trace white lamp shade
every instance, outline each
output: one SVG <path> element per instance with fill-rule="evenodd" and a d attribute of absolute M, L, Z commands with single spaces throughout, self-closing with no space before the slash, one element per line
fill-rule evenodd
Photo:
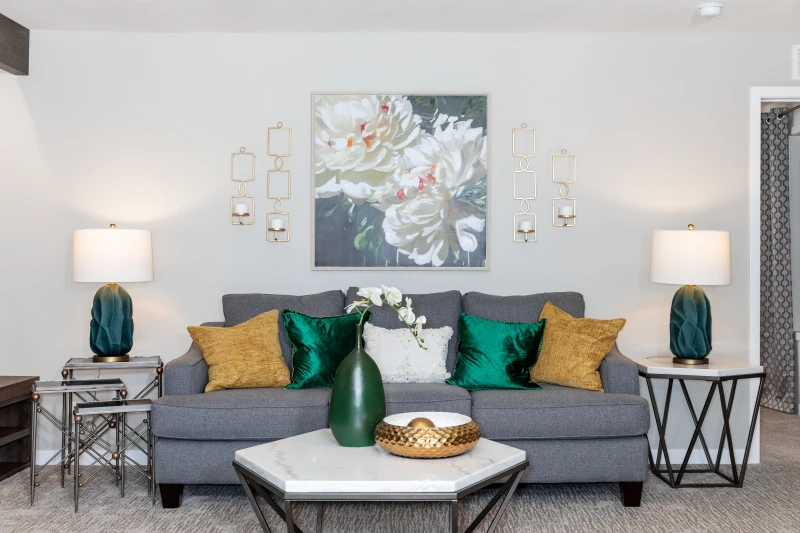
<path fill-rule="evenodd" d="M 100 282 L 105 283 L 144 282 L 153 280 L 153 268 L 151 232 L 147 230 L 119 229 L 89 229 L 74 231 L 73 248 L 73 282 Z"/>
<path fill-rule="evenodd" d="M 701 230 L 655 230 L 653 236 L 650 277 L 650 282 L 683 285 L 727 285 L 731 283 L 730 246 L 730 232 Z"/>

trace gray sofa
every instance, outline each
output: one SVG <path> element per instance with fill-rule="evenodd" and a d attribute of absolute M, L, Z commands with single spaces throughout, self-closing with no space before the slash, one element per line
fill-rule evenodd
<path fill-rule="evenodd" d="M 599 367 L 605 394 L 544 384 L 541 390 L 492 390 L 471 392 L 448 384 L 384 384 L 388 414 L 427 410 L 457 412 L 471 416 L 480 426 L 485 437 L 525 450 L 532 465 L 521 482 L 527 483 L 619 482 L 624 505 L 638 506 L 647 469 L 648 445 L 645 437 L 650 423 L 648 404 L 639 395 L 637 367 L 614 347 Z M 238 484 L 238 479 L 231 465 L 235 450 L 327 427 L 330 389 L 289 390 L 281 389 L 241 389 L 203 393 L 207 380 L 207 366 L 198 348 L 194 344 L 186 354 L 166 364 L 164 372 L 165 395 L 153 404 L 152 425 L 156 441 L 156 473 L 164 507 L 179 507 L 184 484 Z M 520 322 L 536 322 L 547 300 L 574 316 L 584 317 L 585 302 L 581 294 L 570 292 L 505 297 L 452 291 L 433 294 L 411 294 L 417 315 L 426 315 L 428 329 L 449 325 L 455 332 L 449 346 L 447 366 L 451 372 L 456 362 L 459 316 L 462 312 L 490 319 Z M 224 323 L 208 323 L 215 326 L 230 327 L 271 309 L 291 309 L 315 316 L 341 315 L 346 304 L 356 299 L 356 288 L 350 288 L 345 296 L 340 290 L 305 296 L 248 294 L 223 296 Z M 372 323 L 382 327 L 398 328 L 403 326 L 392 311 L 373 307 Z M 291 346 L 281 325 L 281 343 L 287 364 L 291 367 Z"/>

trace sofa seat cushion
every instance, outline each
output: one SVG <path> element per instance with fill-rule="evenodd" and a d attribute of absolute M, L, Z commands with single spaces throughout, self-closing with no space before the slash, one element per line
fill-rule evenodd
<path fill-rule="evenodd" d="M 468 391 L 462 388 L 442 383 L 385 383 L 384 388 L 386 400 L 386 409 L 387 415 L 409 412 L 431 411 L 442 412 L 453 412 L 470 416 L 472 400 Z"/>
<path fill-rule="evenodd" d="M 161 438 L 170 438 L 200 440 L 257 440 L 280 439 L 328 427 L 329 404 L 331 389 L 317 389 L 291 390 L 275 388 L 259 388 L 255 389 L 235 389 L 183 396 L 165 396 L 154 401 L 152 416 L 152 424 L 155 435 Z"/>
<path fill-rule="evenodd" d="M 472 418 L 479 424 L 483 437 L 501 440 L 600 438 L 634 436 L 642 436 L 649 430 L 650 416 L 646 400 L 638 396 L 623 394 L 611 394 L 544 384 L 541 390 L 492 390 L 471 392 L 472 400 Z"/>
<path fill-rule="evenodd" d="M 459 336 L 459 317 L 462 311 L 462 294 L 457 291 L 447 291 L 447 292 L 423 294 L 403 294 L 404 298 L 412 298 L 412 307 L 416 316 L 426 316 L 425 328 L 438 328 L 449 326 L 454 332 L 448 344 L 448 354 L 446 362 L 447 371 L 452 372 L 457 358 L 457 348 Z M 395 311 L 384 306 L 371 308 L 371 315 L 370 322 L 374 325 L 382 328 L 391 329 L 407 328 L 405 324 L 399 319 Z M 346 306 L 363 298 L 357 295 L 358 287 L 349 287 L 345 300 Z"/>

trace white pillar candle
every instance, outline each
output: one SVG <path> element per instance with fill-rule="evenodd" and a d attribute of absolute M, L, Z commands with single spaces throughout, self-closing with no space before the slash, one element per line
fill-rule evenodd
<path fill-rule="evenodd" d="M 278 230 L 285 229 L 285 223 L 283 219 L 277 218 L 273 218 L 270 220 L 269 229 L 272 230 Z"/>
<path fill-rule="evenodd" d="M 247 215 L 248 213 L 248 208 L 247 204 L 242 203 L 238 203 L 234 205 L 234 214 L 239 215 Z"/>
<path fill-rule="evenodd" d="M 574 211 L 573 206 L 560 206 L 558 210 L 558 216 L 561 217 L 570 217 L 574 216 Z"/>
<path fill-rule="evenodd" d="M 518 223 L 518 231 L 523 232 L 528 232 L 533 230 L 533 225 L 532 221 L 527 220 L 523 220 Z"/>

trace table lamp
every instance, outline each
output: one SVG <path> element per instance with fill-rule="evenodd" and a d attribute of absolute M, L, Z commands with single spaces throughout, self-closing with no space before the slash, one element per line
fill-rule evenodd
<path fill-rule="evenodd" d="M 73 242 L 73 282 L 96 282 L 107 283 L 96 292 L 92 306 L 90 332 L 90 346 L 96 362 L 117 362 L 128 361 L 133 342 L 132 301 L 127 291 L 117 283 L 124 282 L 144 282 L 153 280 L 153 269 L 151 231 L 146 230 L 116 229 L 116 225 L 111 224 L 109 229 L 75 230 Z"/>
<path fill-rule="evenodd" d="M 681 364 L 708 364 L 708 355 L 712 349 L 712 325 L 710 304 L 705 292 L 697 285 L 727 285 L 731 283 L 730 251 L 730 233 L 722 231 L 694 230 L 694 226 L 690 224 L 687 230 L 656 230 L 653 234 L 650 281 L 656 283 L 684 285 L 674 294 L 670 315 L 670 348 L 674 356 L 673 362 Z"/>

